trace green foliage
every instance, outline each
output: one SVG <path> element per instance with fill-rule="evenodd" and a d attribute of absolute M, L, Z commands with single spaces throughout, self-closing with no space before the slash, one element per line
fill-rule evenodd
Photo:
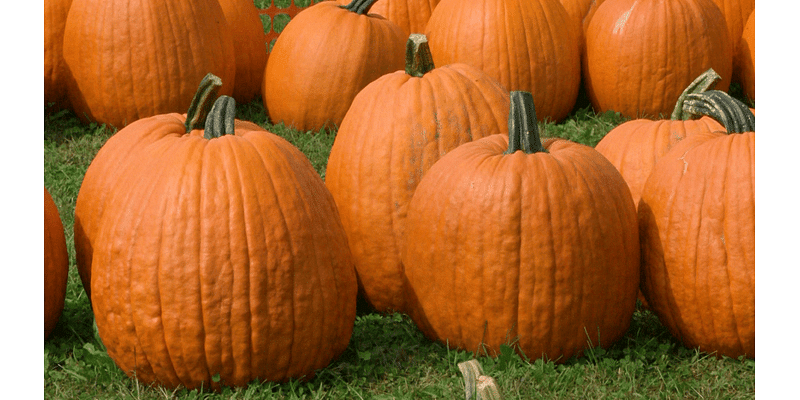
<path fill-rule="evenodd" d="M 244 388 L 225 388 L 219 393 L 148 387 L 128 377 L 114 364 L 94 330 L 92 310 L 75 268 L 73 236 L 74 206 L 84 173 L 99 149 L 116 132 L 94 124 L 82 124 L 70 111 L 45 111 L 44 181 L 58 205 L 64 224 L 70 258 L 70 272 L 64 313 L 51 336 L 44 344 L 44 398 L 61 399 L 417 399 L 456 399 L 464 397 L 464 386 L 457 364 L 477 357 L 487 375 L 494 377 L 506 399 L 661 398 L 665 399 L 706 398 L 742 399 L 755 397 L 755 360 L 718 358 L 680 345 L 648 310 L 637 309 L 626 336 L 609 348 L 591 347 L 583 357 L 570 359 L 561 364 L 520 354 L 513 342 L 501 347 L 498 357 L 491 358 L 453 349 L 425 338 L 408 316 L 401 314 L 380 315 L 360 307 L 349 346 L 337 360 L 305 381 L 293 380 L 285 383 L 255 382 Z M 323 178 L 329 152 L 335 138 L 335 130 L 300 132 L 268 122 L 262 103 L 258 98 L 250 103 L 237 105 L 237 118 L 250 120 L 287 139 L 305 153 Z M 613 113 L 595 115 L 587 104 L 579 105 L 565 122 L 542 124 L 543 135 L 564 137 L 592 146 L 624 119 Z"/>

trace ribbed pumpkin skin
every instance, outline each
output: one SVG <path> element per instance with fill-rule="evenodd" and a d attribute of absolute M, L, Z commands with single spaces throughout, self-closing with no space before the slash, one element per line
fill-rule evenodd
<path fill-rule="evenodd" d="M 568 115 L 574 106 L 580 84 L 580 59 L 577 34 L 574 24 L 561 3 L 557 0 L 441 0 L 431 16 L 425 34 L 429 39 L 435 65 L 445 65 L 453 63 L 466 63 L 478 68 L 497 80 L 509 91 L 527 91 L 533 94 L 539 120 L 559 121 Z"/>
<path fill-rule="evenodd" d="M 573 22 L 577 31 L 579 44 L 580 53 L 583 54 L 585 46 L 585 39 L 584 32 L 590 20 L 597 8 L 605 0 L 561 0 L 561 2 Z"/>
<path fill-rule="evenodd" d="M 740 57 L 738 49 L 739 43 L 739 39 L 742 35 L 747 20 L 749 16 L 755 9 L 755 0 L 713 0 L 724 15 L 728 29 L 728 36 L 731 42 L 733 60 L 734 66 L 739 62 L 738 58 Z M 733 76 L 734 81 L 739 81 L 738 72 L 734 67 Z"/>
<path fill-rule="evenodd" d="M 373 15 L 361 15 L 344 9 L 335 1 L 325 1 L 314 5 L 302 11 L 289 22 L 276 41 L 268 59 L 262 90 L 264 104 L 273 123 L 283 123 L 302 131 L 339 126 L 357 93 L 368 84 L 383 75 L 403 68 L 406 37 L 398 26 L 379 16 Z"/>
<path fill-rule="evenodd" d="M 722 78 L 715 88 L 726 91 L 731 81 L 732 57 L 724 17 L 711 0 L 607 0 L 599 6 L 586 31 L 586 52 L 584 71 L 584 84 L 596 112 L 614 110 L 629 118 L 654 117 L 669 115 L 678 97 L 687 85 L 708 68 L 713 68 Z"/>
<path fill-rule="evenodd" d="M 494 135 L 461 146 L 444 156 L 424 176 L 409 205 L 403 260 L 409 282 L 424 317 L 415 320 L 428 337 L 468 351 L 479 351 L 482 342 L 490 355 L 499 352 L 499 345 L 518 339 L 519 348 L 531 359 L 543 357 L 562 363 L 587 348 L 587 339 L 595 346 L 607 346 L 623 335 L 629 326 L 635 306 L 639 280 L 639 250 L 635 208 L 626 184 L 614 167 L 597 152 L 589 147 L 558 139 L 543 142 L 549 153 L 526 154 L 520 151 L 504 156 L 508 143 L 507 135 Z"/>
<path fill-rule="evenodd" d="M 258 10 L 252 0 L 218 0 L 223 10 L 231 32 L 235 51 L 235 60 L 236 64 L 235 83 L 233 90 L 233 97 L 240 103 L 248 103 L 260 95 L 263 78 L 267 60 L 267 49 L 264 38 L 264 29 Z"/>
<path fill-rule="evenodd" d="M 58 209 L 51 195 L 45 187 L 44 192 L 44 338 L 47 339 L 55 327 L 62 313 L 64 307 L 69 267 L 69 262 L 63 226 Z"/>
<path fill-rule="evenodd" d="M 135 3 L 98 0 L 74 0 L 69 13 L 64 33 L 63 55 L 75 81 L 69 88 L 69 98 L 76 113 L 80 118 L 121 128 L 138 119 L 160 114 L 185 111 L 201 79 L 210 72 L 220 77 L 226 84 L 219 93 L 230 95 L 233 89 L 236 65 L 233 40 L 221 7 L 217 0 L 184 1 L 180 0 L 155 1 L 147 0 Z"/>
<path fill-rule="evenodd" d="M 405 309 L 405 293 L 403 267 L 400 257 L 400 249 L 408 204 L 423 175 L 441 156 L 462 144 L 478 138 L 503 132 L 509 110 L 509 94 L 498 83 L 476 68 L 463 64 L 453 64 L 434 69 L 420 77 L 413 77 L 402 71 L 387 74 L 369 85 L 356 97 L 339 130 L 328 160 L 325 182 L 336 201 L 354 258 L 363 296 L 375 309 L 382 312 Z"/>
<path fill-rule="evenodd" d="M 137 159 L 127 164 L 109 195 L 94 249 L 91 279 L 93 308 L 99 334 L 111 357 L 123 371 L 146 383 L 157 382 L 171 389 L 180 384 L 190 389 L 202 387 L 242 386 L 255 379 L 275 381 L 312 376 L 346 348 L 354 325 L 357 285 L 352 260 L 333 200 L 306 157 L 289 143 L 251 123 L 237 121 L 236 133 L 207 141 L 199 129 L 185 135 L 182 116 L 174 114 L 159 117 L 167 134 L 138 152 Z"/>
<path fill-rule="evenodd" d="M 740 134 L 707 133 L 691 136 L 677 145 L 659 160 L 645 184 L 638 210 L 642 251 L 642 290 L 654 312 L 671 333 L 688 347 L 736 358 L 740 356 L 755 357 L 755 151 L 754 132 Z"/>
<path fill-rule="evenodd" d="M 67 98 L 67 79 L 69 79 L 69 71 L 62 55 L 63 37 L 67 16 L 72 0 L 45 0 L 44 5 L 44 99 L 45 105 L 52 102 L 59 108 L 65 108 L 69 106 Z"/>
<path fill-rule="evenodd" d="M 750 99 L 755 100 L 755 11 L 753 11 L 746 22 L 740 41 L 739 48 L 738 68 L 740 81 L 745 95 Z"/>
<path fill-rule="evenodd" d="M 402 30 L 407 38 L 411 33 L 421 33 L 425 32 L 426 25 L 433 11 L 440 0 L 378 0 L 370 10 L 370 13 L 377 14 L 382 16 L 398 25 Z"/>

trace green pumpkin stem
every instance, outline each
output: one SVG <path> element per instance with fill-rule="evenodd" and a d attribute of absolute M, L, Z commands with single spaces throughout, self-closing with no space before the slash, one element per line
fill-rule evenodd
<path fill-rule="evenodd" d="M 352 2 L 345 6 L 340 6 L 340 7 L 348 10 L 357 14 L 366 15 L 377 0 L 352 0 Z"/>
<path fill-rule="evenodd" d="M 687 95 L 686 99 L 683 105 L 683 111 L 697 117 L 708 116 L 718 121 L 725 127 L 729 134 L 734 133 L 755 132 L 755 117 L 753 113 L 746 104 L 732 97 L 727 93 L 717 90 L 712 90 L 701 93 Z"/>
<path fill-rule="evenodd" d="M 516 91 L 510 93 L 511 100 L 508 124 L 509 140 L 509 146 L 504 154 L 511 154 L 520 150 L 528 154 L 540 152 L 546 152 L 541 142 L 532 94 L 528 92 Z"/>
<path fill-rule="evenodd" d="M 217 94 L 223 83 L 220 78 L 209 72 L 201 81 L 197 91 L 194 96 L 188 109 L 185 124 L 187 134 L 195 129 L 201 129 L 205 124 L 206 118 L 217 97 Z"/>
<path fill-rule="evenodd" d="M 421 77 L 428 72 L 435 68 L 427 38 L 424 34 L 412 33 L 409 37 L 406 47 L 405 66 L 405 72 L 409 75 L 415 77 Z"/>
<path fill-rule="evenodd" d="M 721 78 L 712 68 L 710 68 L 699 76 L 691 83 L 687 87 L 680 95 L 671 115 L 671 120 L 689 120 L 692 116 L 683 111 L 683 105 L 686 98 L 689 94 L 700 93 L 713 89 Z"/>
<path fill-rule="evenodd" d="M 235 128 L 235 124 L 236 102 L 232 97 L 224 95 L 218 98 L 214 103 L 207 117 L 205 124 L 204 137 L 208 139 L 218 138 L 224 135 L 234 134 Z"/>

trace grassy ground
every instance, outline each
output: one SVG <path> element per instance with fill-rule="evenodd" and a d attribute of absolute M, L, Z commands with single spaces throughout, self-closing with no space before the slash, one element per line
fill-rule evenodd
<path fill-rule="evenodd" d="M 59 324 L 44 345 L 44 398 L 61 399 L 112 399 L 123 398 L 146 399 L 323 399 L 452 399 L 464 397 L 463 382 L 456 363 L 472 358 L 472 354 L 452 350 L 424 338 L 407 316 L 399 314 L 381 315 L 361 311 L 357 319 L 350 345 L 341 357 L 306 382 L 291 381 L 283 384 L 255 382 L 246 388 L 226 389 L 220 394 L 146 387 L 129 378 L 117 368 L 94 333 L 92 312 L 75 268 L 72 230 L 74 206 L 84 172 L 98 150 L 114 132 L 101 126 L 81 124 L 71 112 L 45 109 L 44 128 L 44 183 L 55 199 L 64 222 L 71 265 L 65 308 Z M 673 339 L 652 313 L 640 309 L 634 314 L 630 330 L 617 344 L 607 349 L 595 348 L 582 358 L 569 360 L 564 364 L 524 359 L 509 351 L 495 359 L 479 358 L 487 374 L 495 378 L 507 399 L 526 398 L 653 398 L 672 399 L 695 398 L 755 398 L 755 360 L 720 359 L 682 346 Z M 570 118 L 561 123 L 542 125 L 543 136 L 559 136 L 590 145 L 596 144 L 609 130 L 624 120 L 613 113 L 595 115 L 582 98 Z M 288 139 L 306 154 L 322 177 L 335 132 L 322 131 L 312 135 L 268 124 L 260 101 L 237 106 L 239 118 L 251 120 Z"/>

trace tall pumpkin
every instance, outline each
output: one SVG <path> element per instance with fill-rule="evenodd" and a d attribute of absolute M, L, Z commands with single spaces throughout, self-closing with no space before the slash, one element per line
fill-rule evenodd
<path fill-rule="evenodd" d="M 223 10 L 231 32 L 234 46 L 236 67 L 235 80 L 232 96 L 240 103 L 248 103 L 260 95 L 263 78 L 267 60 L 267 49 L 264 36 L 264 29 L 258 9 L 252 0 L 218 0 Z"/>
<path fill-rule="evenodd" d="M 574 106 L 580 84 L 580 59 L 578 42 L 579 38 L 574 24 L 559 0 L 442 0 L 433 11 L 425 32 L 429 39 L 434 62 L 438 65 L 461 63 L 473 65 L 498 81 L 509 91 L 527 91 L 533 94 L 539 119 L 557 121 L 566 117 Z"/>
<path fill-rule="evenodd" d="M 333 199 L 306 157 L 288 142 L 247 121 L 234 120 L 233 99 L 223 95 L 210 112 L 204 128 L 186 131 L 185 118 L 178 114 L 156 115 L 162 136 L 137 152 L 136 159 L 126 165 L 110 192 L 94 246 L 91 277 L 92 301 L 98 332 L 112 359 L 124 372 L 147 384 L 156 383 L 171 389 L 181 385 L 189 389 L 246 385 L 254 379 L 276 381 L 307 379 L 346 349 L 353 329 L 357 286 L 352 260 Z"/>
<path fill-rule="evenodd" d="M 221 89 L 222 94 L 232 94 L 236 65 L 233 40 L 221 6 L 217 0 L 184 1 L 180 0 L 145 0 L 137 2 L 94 0 L 74 0 L 67 18 L 64 34 L 63 56 L 74 79 L 69 89 L 69 98 L 76 113 L 80 118 L 121 128 L 136 120 L 155 115 L 186 110 L 199 81 L 209 72 L 221 77 L 226 86 Z"/>
<path fill-rule="evenodd" d="M 614 167 L 594 149 L 562 139 L 539 140 L 531 96 L 512 91 L 508 135 L 493 135 L 462 145 L 438 160 L 422 179 L 409 204 L 403 258 L 409 285 L 415 300 L 415 321 L 428 337 L 465 350 L 497 354 L 500 344 L 514 342 L 531 359 L 543 357 L 560 363 L 583 352 L 589 344 L 607 346 L 625 334 L 634 311 L 639 277 L 639 249 L 635 208 L 626 184 Z"/>
<path fill-rule="evenodd" d="M 729 133 L 714 132 L 690 136 L 675 146 L 657 162 L 643 189 L 638 211 L 642 252 L 642 290 L 653 311 L 676 338 L 689 347 L 735 358 L 741 356 L 754 358 L 755 350 L 755 117 L 745 105 L 718 91 L 690 95 L 683 108 L 693 114 L 713 116 L 723 123 Z"/>
<path fill-rule="evenodd" d="M 45 187 L 44 192 L 44 336 L 46 340 L 55 327 L 62 313 L 64 307 L 69 267 L 69 262 L 63 225 L 58 209 L 51 195 Z"/>
<path fill-rule="evenodd" d="M 276 41 L 269 55 L 262 90 L 264 105 L 273 123 L 282 123 L 302 131 L 313 130 L 340 125 L 349 107 L 358 92 L 371 82 L 383 75 L 403 68 L 403 59 L 405 38 L 401 29 L 395 24 L 382 17 L 368 13 L 375 0 L 353 0 L 348 6 L 340 6 L 336 1 L 322 1 L 300 12 L 286 26 Z"/>
<path fill-rule="evenodd" d="M 55 103 L 57 108 L 65 108 L 69 106 L 67 98 L 67 90 L 69 75 L 69 71 L 64 60 L 62 51 L 64 30 L 68 13 L 72 0 L 44 0 L 44 104 Z"/>
<path fill-rule="evenodd" d="M 385 75 L 370 84 L 358 94 L 337 133 L 328 161 L 325 182 L 336 201 L 354 258 L 362 295 L 377 311 L 405 310 L 405 281 L 400 251 L 408 204 L 415 189 L 425 173 L 440 157 L 462 144 L 478 138 L 502 132 L 508 113 L 508 92 L 495 81 L 479 70 L 466 64 L 453 64 L 437 67 L 433 64 L 425 36 L 417 34 L 409 36 L 406 69 Z"/>
<path fill-rule="evenodd" d="M 731 81 L 732 55 L 724 16 L 712 0 L 606 0 L 599 6 L 586 31 L 586 53 L 584 69 L 584 85 L 596 112 L 614 110 L 629 118 L 651 117 L 658 118 L 671 112 L 675 101 L 687 85 L 708 68 L 713 68 L 722 78 L 718 85 L 719 90 L 727 90 Z"/>

